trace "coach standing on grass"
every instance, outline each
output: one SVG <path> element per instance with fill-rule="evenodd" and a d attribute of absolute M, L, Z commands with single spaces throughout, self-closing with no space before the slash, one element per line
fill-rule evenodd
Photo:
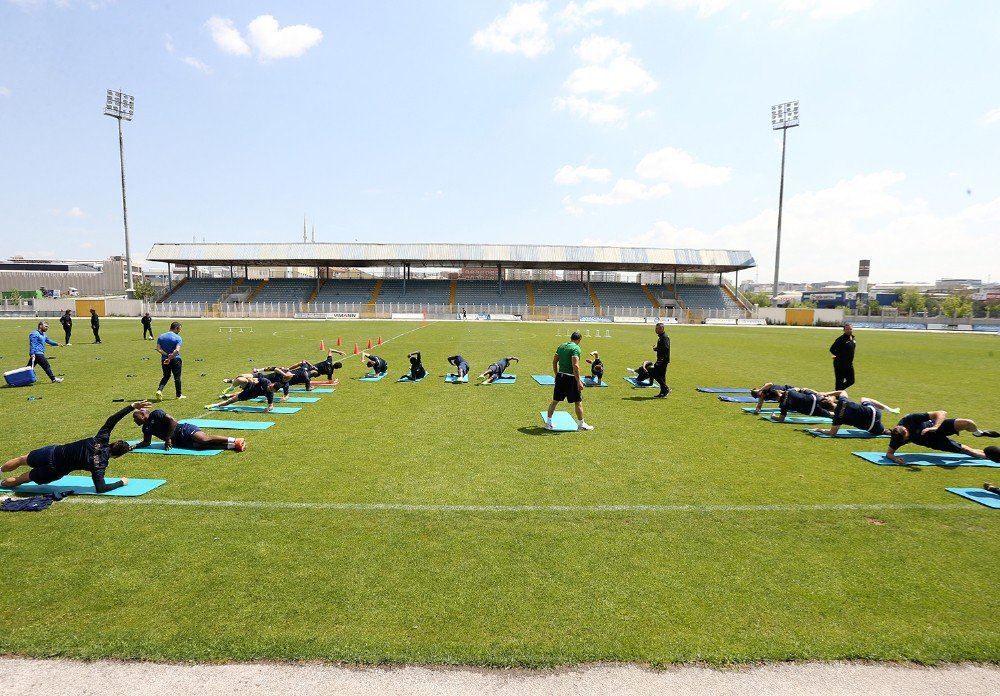
<path fill-rule="evenodd" d="M 585 423 L 582 402 L 582 395 L 584 387 L 580 373 L 579 363 L 581 355 L 579 344 L 583 335 L 578 330 L 571 335 L 571 340 L 558 346 L 553 357 L 554 386 L 553 399 L 548 408 L 545 429 L 553 430 L 552 419 L 556 407 L 560 401 L 565 400 L 574 405 L 578 420 L 578 430 L 583 431 L 593 430 L 593 426 Z"/>
<path fill-rule="evenodd" d="M 46 345 L 53 345 L 58 347 L 62 345 L 50 339 L 46 334 L 49 325 L 43 321 L 38 323 L 36 331 L 32 332 L 29 336 L 29 361 L 28 366 L 34 369 L 35 365 L 40 365 L 53 383 L 60 383 L 64 380 L 55 376 L 45 355 L 45 351 Z"/>
<path fill-rule="evenodd" d="M 91 308 L 89 313 L 91 314 L 90 319 L 91 326 L 95 339 L 95 344 L 101 344 L 100 334 L 99 336 L 100 321 L 99 317 L 95 309 Z"/>
<path fill-rule="evenodd" d="M 65 340 L 64 345 L 71 346 L 71 338 L 73 319 L 72 321 L 71 310 L 66 309 L 59 321 L 63 327 L 65 335 Z"/>
<path fill-rule="evenodd" d="M 179 335 L 181 328 L 181 323 L 176 321 L 171 323 L 169 331 L 159 336 L 156 347 L 157 351 L 161 354 L 162 378 L 158 386 L 155 396 L 157 403 L 163 399 L 162 391 L 172 374 L 174 380 L 177 399 L 183 399 L 181 381 L 182 363 L 179 351 L 182 341 Z"/>
<path fill-rule="evenodd" d="M 853 334 L 853 328 L 851 324 L 844 324 L 842 334 L 834 342 L 830 348 L 833 358 L 833 363 L 835 374 L 835 391 L 845 390 L 855 383 L 855 378 L 853 362 L 856 344 L 856 340 Z"/>
<path fill-rule="evenodd" d="M 667 368 L 670 361 L 670 340 L 665 332 L 665 328 L 663 322 L 658 322 L 655 326 L 655 331 L 657 335 L 657 342 L 654 347 L 656 354 L 656 360 L 653 366 L 652 373 L 652 378 L 660 385 L 660 392 L 653 398 L 664 398 L 670 394 L 672 390 L 667 385 L 665 381 Z"/>

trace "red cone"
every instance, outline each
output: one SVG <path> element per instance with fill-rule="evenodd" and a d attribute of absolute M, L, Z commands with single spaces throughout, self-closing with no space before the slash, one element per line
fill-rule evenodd
<path fill-rule="evenodd" d="M 337 341 L 337 347 L 341 347 L 342 345 L 341 338 L 342 337 L 338 336 Z"/>
<path fill-rule="evenodd" d="M 358 355 L 359 353 L 358 345 L 356 342 L 354 345 L 354 349 L 353 353 L 354 355 Z"/>
<path fill-rule="evenodd" d="M 367 349 L 370 350 L 372 349 L 372 343 L 371 339 L 368 340 Z"/>
<path fill-rule="evenodd" d="M 321 339 L 320 344 L 319 350 L 322 352 L 326 350 L 325 345 L 325 341 Z"/>
<path fill-rule="evenodd" d="M 377 345 L 382 345 L 382 340 L 380 335 L 377 340 Z"/>

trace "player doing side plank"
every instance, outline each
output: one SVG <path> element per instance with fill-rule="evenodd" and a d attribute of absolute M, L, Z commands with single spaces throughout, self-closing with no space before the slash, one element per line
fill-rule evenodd
<path fill-rule="evenodd" d="M 488 367 L 477 379 L 484 379 L 483 384 L 490 384 L 503 376 L 504 372 L 512 362 L 519 362 L 519 358 L 514 356 L 509 356 L 499 360 Z"/>
<path fill-rule="evenodd" d="M 832 426 L 828 429 L 818 429 L 817 432 L 832 436 L 836 436 L 841 426 L 846 425 L 866 431 L 872 435 L 877 436 L 884 434 L 886 429 L 882 423 L 881 412 L 899 413 L 899 409 L 890 407 L 870 397 L 862 397 L 859 402 L 850 401 L 846 391 L 841 390 L 829 393 L 829 397 L 836 400 L 832 419 Z"/>
<path fill-rule="evenodd" d="M 105 472 L 110 459 L 120 457 L 132 449 L 124 440 L 110 442 L 110 436 L 116 424 L 131 411 L 148 407 L 151 402 L 139 401 L 131 404 L 109 417 L 95 436 L 62 445 L 52 445 L 33 450 L 27 454 L 7 461 L 0 469 L 5 474 L 27 465 L 29 470 L 18 475 L 5 478 L 0 485 L 10 488 L 27 483 L 46 484 L 54 482 L 73 471 L 80 470 L 90 472 L 96 493 L 102 493 L 114 490 L 128 484 L 128 478 L 112 484 L 105 483 Z"/>
<path fill-rule="evenodd" d="M 194 450 L 231 449 L 241 453 L 247 448 L 245 439 L 209 435 L 196 426 L 184 423 L 178 423 L 175 418 L 160 409 L 150 411 L 144 408 L 135 410 L 132 415 L 134 422 L 142 428 L 143 439 L 140 443 L 130 446 L 130 450 L 149 447 L 154 436 L 164 441 L 164 449 L 168 451 L 173 447 Z"/>
<path fill-rule="evenodd" d="M 273 408 L 274 392 L 278 389 L 279 385 L 263 376 L 242 375 L 236 379 L 236 383 L 243 386 L 242 390 L 218 403 L 204 406 L 207 410 L 231 405 L 239 401 L 246 401 L 260 397 L 265 397 L 267 401 L 266 411 L 270 412 Z"/>
<path fill-rule="evenodd" d="M 985 451 L 971 448 L 949 438 L 953 435 L 957 436 L 962 432 L 970 432 L 973 436 L 982 437 L 1000 438 L 1000 433 L 994 430 L 982 431 L 973 420 L 953 418 L 948 420 L 946 410 L 931 411 L 905 415 L 890 432 L 891 438 L 886 457 L 897 464 L 906 464 L 905 460 L 896 455 L 896 451 L 908 442 L 932 449 L 957 454 L 965 454 L 975 458 L 990 459 L 1000 463 L 1000 448 L 988 447 Z"/>

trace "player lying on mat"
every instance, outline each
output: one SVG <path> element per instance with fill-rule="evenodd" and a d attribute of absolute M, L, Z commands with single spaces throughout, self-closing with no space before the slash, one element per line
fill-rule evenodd
<path fill-rule="evenodd" d="M 410 372 L 407 374 L 402 376 L 401 379 L 404 379 L 414 381 L 424 378 L 427 374 L 426 369 L 422 366 L 421 355 L 420 351 L 416 351 L 407 356 L 410 362 Z"/>
<path fill-rule="evenodd" d="M 850 401 L 848 393 L 844 390 L 831 392 L 827 395 L 837 401 L 833 413 L 833 423 L 829 429 L 818 429 L 817 432 L 832 436 L 836 435 L 842 425 L 846 425 L 866 431 L 875 436 L 883 435 L 886 430 L 883 424 L 881 415 L 882 411 L 893 413 L 899 413 L 899 409 L 890 407 L 870 397 L 862 397 L 859 402 Z"/>
<path fill-rule="evenodd" d="M 754 411 L 755 414 L 759 414 L 765 401 L 778 401 L 782 393 L 786 390 L 796 388 L 791 385 L 775 382 L 768 382 L 760 387 L 750 389 L 750 395 L 757 400 L 757 405 Z"/>
<path fill-rule="evenodd" d="M 264 372 L 264 376 L 273 382 L 277 382 L 283 391 L 283 396 L 282 401 L 287 401 L 289 394 L 289 388 L 291 385 L 304 384 L 307 392 L 312 390 L 311 379 L 313 375 L 311 369 L 312 366 L 307 362 L 303 362 L 287 368 L 282 368 L 275 366 L 267 368 Z"/>
<path fill-rule="evenodd" d="M 780 409 L 780 413 L 771 415 L 772 420 L 783 423 L 789 411 L 809 416 L 818 416 L 832 419 L 836 401 L 827 394 L 804 388 L 793 388 L 782 391 L 778 402 Z"/>
<path fill-rule="evenodd" d="M 497 361 L 489 366 L 485 372 L 479 375 L 477 379 L 484 379 L 483 384 L 489 384 L 502 377 L 505 371 L 512 362 L 519 362 L 519 358 L 512 356 L 508 356 Z"/>
<path fill-rule="evenodd" d="M 264 396 L 267 400 L 266 412 L 270 412 L 273 408 L 274 393 L 279 387 L 278 383 L 273 382 L 262 375 L 242 375 L 236 379 L 238 384 L 242 384 L 242 389 L 239 393 L 228 397 L 216 404 L 205 405 L 206 410 L 230 405 L 240 401 L 245 401 Z"/>
<path fill-rule="evenodd" d="M 1000 487 L 995 486 L 992 482 L 987 482 L 983 484 L 984 490 L 996 494 L 1000 495 Z M 986 449 L 991 449 L 990 447 Z"/>
<path fill-rule="evenodd" d="M 636 386 L 652 386 L 654 382 L 652 371 L 654 367 L 654 363 L 651 361 L 645 361 L 638 369 L 626 368 L 627 371 L 636 375 Z"/>
<path fill-rule="evenodd" d="M 173 447 L 194 450 L 231 449 L 242 453 L 246 448 L 246 439 L 209 435 L 193 424 L 179 424 L 175 418 L 160 409 L 152 410 L 141 408 L 134 411 L 132 415 L 134 422 L 142 428 L 143 439 L 140 443 L 130 446 L 130 450 L 147 447 L 150 445 L 154 436 L 164 441 L 164 449 L 169 451 Z"/>
<path fill-rule="evenodd" d="M 592 351 L 589 356 L 593 356 L 585 361 L 591 366 L 591 372 L 590 379 L 594 382 L 599 384 L 603 380 L 604 368 L 603 361 L 600 359 L 598 351 Z"/>
<path fill-rule="evenodd" d="M 279 367 L 270 367 L 262 369 L 253 368 L 253 372 L 241 374 L 234 378 L 227 378 L 222 381 L 229 385 L 219 397 L 224 399 L 228 398 L 231 393 L 237 389 L 240 389 L 251 383 L 253 379 L 263 376 L 284 390 L 284 396 L 282 400 L 287 400 L 288 396 L 288 386 L 294 376 L 292 372 Z"/>
<path fill-rule="evenodd" d="M 949 438 L 953 435 L 957 436 L 962 432 L 970 432 L 973 436 L 995 438 L 1000 437 L 1000 432 L 993 430 L 982 431 L 971 419 L 947 418 L 947 412 L 943 410 L 928 412 L 912 413 L 902 417 L 898 423 L 890 432 L 891 437 L 886 457 L 899 464 L 907 463 L 894 453 L 908 442 L 932 449 L 950 453 L 963 454 L 982 459 L 989 459 L 1000 462 L 1000 447 L 986 447 L 990 452 L 974 449 Z"/>
<path fill-rule="evenodd" d="M 387 362 L 382 358 L 378 356 L 368 354 L 365 352 L 361 352 L 361 359 L 364 364 L 373 371 L 376 377 L 387 373 L 388 367 Z"/>
<path fill-rule="evenodd" d="M 0 467 L 0 471 L 9 473 L 23 466 L 29 466 L 29 471 L 3 479 L 0 485 L 10 488 L 29 482 L 40 484 L 51 483 L 76 470 L 90 471 L 96 492 L 103 493 L 128 485 L 128 478 L 122 478 L 118 483 L 108 484 L 105 480 L 105 472 L 110 459 L 119 457 L 130 451 L 130 446 L 123 439 L 110 443 L 110 436 L 116 424 L 133 410 L 147 408 L 152 404 L 148 401 L 137 401 L 110 416 L 95 436 L 62 445 L 52 445 L 33 450 L 27 454 L 10 460 Z"/>
<path fill-rule="evenodd" d="M 451 373 L 460 379 L 469 374 L 470 366 L 463 356 L 458 355 L 448 357 L 447 362 L 457 368 L 457 373 Z"/>

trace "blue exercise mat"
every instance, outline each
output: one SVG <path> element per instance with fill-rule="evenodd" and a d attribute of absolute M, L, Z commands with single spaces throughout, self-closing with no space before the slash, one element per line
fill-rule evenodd
<path fill-rule="evenodd" d="M 304 388 L 290 388 L 290 392 L 295 393 L 316 393 L 320 394 L 329 393 L 333 393 L 337 390 L 334 388 L 312 388 L 311 390 L 307 390 Z"/>
<path fill-rule="evenodd" d="M 219 411 L 241 413 L 260 413 L 283 414 L 294 414 L 302 409 L 299 407 L 285 407 L 275 406 L 270 412 L 266 411 L 266 407 L 261 405 L 238 405 L 234 404 L 229 406 L 215 407 L 208 410 L 215 411 Z"/>
<path fill-rule="evenodd" d="M 1000 464 L 995 463 L 987 459 L 978 459 L 962 454 L 923 452 L 915 453 L 897 453 L 897 455 L 905 461 L 907 466 L 937 466 L 951 468 L 962 466 L 977 466 L 995 468 L 1000 468 Z M 852 452 L 853 455 L 875 464 L 883 466 L 900 466 L 887 458 L 883 452 Z"/>
<path fill-rule="evenodd" d="M 166 480 L 156 479 L 131 479 L 127 485 L 105 493 L 97 493 L 94 488 L 92 478 L 88 476 L 69 475 L 49 484 L 26 483 L 14 488 L 8 488 L 0 487 L 0 490 L 15 492 L 19 494 L 39 494 L 52 493 L 72 490 L 75 494 L 123 497 L 135 497 L 140 496 L 166 483 Z M 121 479 L 115 478 L 106 478 L 106 483 L 115 483 Z"/>
<path fill-rule="evenodd" d="M 798 416 L 789 415 L 782 421 L 773 420 L 771 417 L 761 415 L 761 419 L 772 423 L 781 424 L 810 425 L 817 424 L 828 424 L 832 423 L 831 419 L 825 417 L 815 416 L 806 416 L 802 415 Z"/>
<path fill-rule="evenodd" d="M 404 376 L 396 380 L 397 383 L 402 382 L 412 382 L 414 383 L 422 381 L 424 379 L 423 377 L 416 379 L 411 379 L 409 376 L 405 375 Z"/>
<path fill-rule="evenodd" d="M 609 387 L 608 383 L 607 383 L 602 380 L 598 382 L 588 377 L 586 377 L 582 380 L 585 387 Z"/>
<path fill-rule="evenodd" d="M 274 398 L 274 403 L 282 402 L 280 403 L 315 403 L 321 401 L 320 397 L 310 397 L 290 396 L 286 399 L 283 399 L 276 394 Z M 266 397 L 260 396 L 250 400 L 253 402 L 266 402 Z"/>
<path fill-rule="evenodd" d="M 780 413 L 781 408 L 773 407 L 765 407 L 760 410 L 759 414 L 776 414 Z M 755 412 L 755 407 L 742 407 L 741 410 L 747 413 L 751 413 L 751 414 Z"/>
<path fill-rule="evenodd" d="M 387 373 L 382 373 L 377 375 L 374 373 L 368 373 L 364 376 L 359 378 L 359 381 L 371 382 L 375 382 L 379 381 L 385 377 Z"/>
<path fill-rule="evenodd" d="M 177 447 L 166 450 L 163 442 L 152 442 L 148 447 L 138 448 L 131 453 L 166 455 L 212 456 L 218 454 L 223 450 L 217 449 L 196 450 Z M 130 440 L 128 444 L 138 444 L 141 440 Z"/>
<path fill-rule="evenodd" d="M 469 379 L 468 374 L 460 378 L 454 374 L 448 374 L 445 378 L 446 383 L 468 383 Z"/>
<path fill-rule="evenodd" d="M 514 384 L 516 380 L 517 374 L 504 374 L 497 378 L 488 384 Z M 485 382 L 482 384 L 486 384 Z"/>
<path fill-rule="evenodd" d="M 718 397 L 718 399 L 723 402 L 734 403 L 757 403 L 759 399 L 748 396 L 727 396 L 723 395 Z M 769 399 L 765 399 L 765 402 L 771 401 L 774 402 L 777 400 Z"/>
<path fill-rule="evenodd" d="M 540 385 L 545 386 L 553 386 L 555 382 L 555 379 L 553 375 L 532 375 L 532 379 Z"/>
<path fill-rule="evenodd" d="M 200 428 L 214 429 L 245 430 L 264 430 L 274 425 L 275 422 L 255 421 L 219 420 L 209 419 L 186 419 L 179 422 L 183 424 L 190 424 Z"/>
<path fill-rule="evenodd" d="M 646 384 L 641 385 L 637 383 L 637 379 L 634 377 L 624 377 L 625 381 L 629 382 L 633 387 L 638 388 L 648 388 L 659 387 L 656 383 L 646 385 Z"/>
<path fill-rule="evenodd" d="M 561 432 L 578 431 L 578 425 L 574 418 L 568 413 L 561 411 L 555 411 L 552 418 L 553 430 Z M 539 411 L 543 424 L 545 423 L 547 416 L 547 411 Z"/>
<path fill-rule="evenodd" d="M 993 509 L 1000 509 L 1000 495 L 987 491 L 982 488 L 946 488 L 945 490 Z"/>
<path fill-rule="evenodd" d="M 888 434 L 877 435 L 873 435 L 867 431 L 858 429 L 845 429 L 841 428 L 834 436 L 820 432 L 816 429 L 806 429 L 804 432 L 819 438 L 832 439 L 865 439 L 888 438 Z"/>
<path fill-rule="evenodd" d="M 748 388 L 732 388 L 728 387 L 724 388 L 716 388 L 696 387 L 697 392 L 720 394 L 749 394 L 751 390 Z"/>

